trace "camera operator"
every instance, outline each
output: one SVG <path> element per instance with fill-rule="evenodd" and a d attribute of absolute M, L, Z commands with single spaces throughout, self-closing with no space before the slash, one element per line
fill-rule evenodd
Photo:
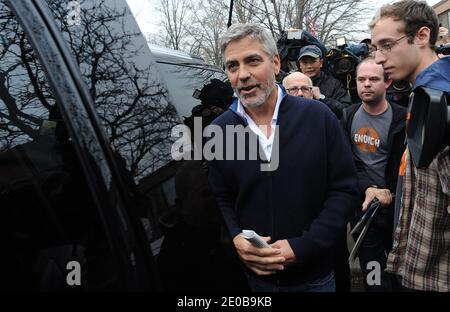
<path fill-rule="evenodd" d="M 313 98 L 326 104 L 335 114 L 339 118 L 341 118 L 343 109 L 352 104 L 350 96 L 346 92 L 342 84 L 335 78 L 321 70 L 324 62 L 323 55 L 321 49 L 314 45 L 307 45 L 300 49 L 298 61 L 300 70 L 312 80 L 314 86 L 313 89 Z"/>
<path fill-rule="evenodd" d="M 438 41 L 436 42 L 436 46 L 437 48 L 441 47 L 441 48 L 445 46 L 446 48 L 449 43 L 448 34 L 448 29 L 444 27 L 440 26 L 439 29 L 438 37 Z M 438 57 L 441 58 L 449 54 L 447 53 L 440 52 L 439 54 L 438 52 Z"/>
<path fill-rule="evenodd" d="M 448 29 L 444 27 L 440 26 L 439 29 L 438 37 L 438 41 L 436 42 L 436 46 L 440 46 L 449 43 L 448 34 Z"/>
<path fill-rule="evenodd" d="M 361 60 L 362 60 L 369 56 L 375 51 L 370 38 L 366 38 L 362 40 L 361 39 L 360 44 L 366 44 L 368 48 L 367 53 L 366 53 L 361 56 Z"/>

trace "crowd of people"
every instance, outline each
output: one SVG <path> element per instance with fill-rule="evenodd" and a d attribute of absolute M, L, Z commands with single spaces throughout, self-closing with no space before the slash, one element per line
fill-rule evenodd
<path fill-rule="evenodd" d="M 441 33 L 436 14 L 424 1 L 404 0 L 382 6 L 370 23 L 372 52 L 356 67 L 356 83 L 360 104 L 353 104 L 342 83 L 321 69 L 324 59 L 321 49 L 314 45 L 303 46 L 298 57 L 298 71 L 290 73 L 279 86 L 274 78 L 280 73 L 280 59 L 274 39 L 260 24 L 233 24 L 221 39 L 221 48 L 226 72 L 237 99 L 212 123 L 225 131 L 228 126 L 248 126 L 263 152 L 257 159 L 231 160 L 216 159 L 208 162 L 209 181 L 231 241 L 244 268 L 248 284 L 253 291 L 296 291 L 317 292 L 348 291 L 350 275 L 348 267 L 347 224 L 354 225 L 365 213 L 370 203 L 377 200 L 382 207 L 374 218 L 358 253 L 366 291 L 450 291 L 450 202 L 449 198 L 450 172 L 449 147 L 441 149 L 427 168 L 415 168 L 406 139 L 407 109 L 389 100 L 386 92 L 393 80 L 406 80 L 415 87 L 426 87 L 450 93 L 450 57 L 438 56 L 434 49 Z M 271 248 L 257 248 L 242 233 L 244 229 L 255 230 Z M 368 264 L 375 261 L 381 265 L 380 283 L 366 283 L 370 270 Z M 275 149 L 280 163 L 275 171 L 260 171 L 261 162 L 270 163 Z M 249 146 L 245 145 L 244 155 L 249 155 Z M 225 137 L 223 151 L 228 148 Z"/>

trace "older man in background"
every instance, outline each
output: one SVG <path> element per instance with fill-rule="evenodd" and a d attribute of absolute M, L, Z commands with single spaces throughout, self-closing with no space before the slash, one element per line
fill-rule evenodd
<path fill-rule="evenodd" d="M 282 83 L 287 93 L 294 96 L 298 96 L 313 99 L 313 92 L 312 94 L 313 85 L 312 80 L 307 76 L 299 72 L 295 72 L 290 74 L 284 78 Z"/>

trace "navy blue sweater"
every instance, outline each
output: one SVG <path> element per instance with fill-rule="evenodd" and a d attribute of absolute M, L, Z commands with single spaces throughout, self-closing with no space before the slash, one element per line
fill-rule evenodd
<path fill-rule="evenodd" d="M 261 160 L 215 160 L 210 162 L 209 171 L 210 182 L 232 239 L 244 229 L 251 229 L 263 236 L 272 236 L 272 242 L 282 239 L 287 239 L 296 256 L 298 262 L 294 266 L 279 273 L 276 277 L 278 283 L 290 284 L 322 277 L 332 271 L 332 249 L 337 235 L 346 225 L 353 213 L 359 200 L 356 170 L 349 145 L 335 116 L 322 102 L 285 95 L 280 105 L 277 123 L 279 127 L 279 168 L 272 172 L 264 172 L 260 170 Z M 213 122 L 224 130 L 226 125 L 247 125 L 246 121 L 236 113 L 237 102 Z"/>

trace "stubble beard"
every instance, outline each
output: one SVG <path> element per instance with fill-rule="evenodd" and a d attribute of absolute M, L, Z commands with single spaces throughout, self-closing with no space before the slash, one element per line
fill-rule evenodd
<path fill-rule="evenodd" d="M 263 90 L 262 94 L 255 99 L 256 100 L 251 100 L 247 101 L 245 97 L 239 97 L 240 102 L 245 108 L 250 109 L 258 108 L 262 106 L 266 103 L 267 100 L 271 94 L 276 85 L 275 79 L 271 79 L 273 80 L 267 81 L 268 87 L 264 90 Z M 235 89 L 235 93 L 238 94 L 236 90 Z"/>
<path fill-rule="evenodd" d="M 371 107 L 375 107 L 380 104 L 381 101 L 382 103 L 383 96 L 381 95 L 374 95 L 369 99 L 365 99 L 364 102 L 367 105 Z"/>

